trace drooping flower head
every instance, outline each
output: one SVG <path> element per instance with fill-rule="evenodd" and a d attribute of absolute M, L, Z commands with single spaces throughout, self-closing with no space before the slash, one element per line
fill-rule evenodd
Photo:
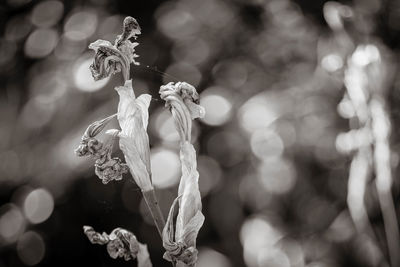
<path fill-rule="evenodd" d="M 81 157 L 84 156 L 92 156 L 95 160 L 95 172 L 98 177 L 102 180 L 103 184 L 107 184 L 109 182 L 113 180 L 121 180 L 123 174 L 128 172 L 128 168 L 126 164 L 122 163 L 120 159 L 116 157 L 111 157 L 114 141 L 115 143 L 116 134 L 109 137 L 105 144 L 97 139 L 96 136 L 103 130 L 110 120 L 114 118 L 117 115 L 115 114 L 103 119 L 95 122 L 89 125 L 82 137 L 81 142 L 79 146 L 75 151 L 76 154 Z"/>
<path fill-rule="evenodd" d="M 166 106 L 170 108 L 176 127 L 180 136 L 181 144 L 185 141 L 190 142 L 191 138 L 192 120 L 196 118 L 201 118 L 205 116 L 205 111 L 203 107 L 199 105 L 199 96 L 195 88 L 191 85 L 185 82 L 179 82 L 175 83 L 171 82 L 167 84 L 160 87 L 160 97 L 166 102 Z"/>
<path fill-rule="evenodd" d="M 104 40 L 98 40 L 90 44 L 89 48 L 94 50 L 96 54 L 95 55 L 94 61 L 90 67 L 93 78 L 97 81 L 119 72 L 122 71 L 125 80 L 129 80 L 130 66 L 131 63 L 138 65 L 139 63 L 135 61 L 135 58 L 139 56 L 135 54 L 135 48 L 139 43 L 129 41 L 132 38 L 136 39 L 136 35 L 140 34 L 140 26 L 134 18 L 130 17 L 125 17 L 123 25 L 123 33 L 117 37 L 114 46 L 111 42 Z"/>

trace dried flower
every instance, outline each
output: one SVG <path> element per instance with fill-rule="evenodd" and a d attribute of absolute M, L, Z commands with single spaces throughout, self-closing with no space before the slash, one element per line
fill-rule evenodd
<path fill-rule="evenodd" d="M 128 39 L 132 38 L 136 39 L 136 35 L 140 33 L 140 28 L 136 20 L 131 17 L 126 17 L 124 21 L 123 33 L 117 37 L 114 46 L 109 41 L 103 40 L 98 40 L 90 44 L 89 48 L 94 50 L 96 54 L 95 55 L 94 61 L 90 68 L 93 78 L 97 81 L 119 72 L 122 70 L 125 81 L 129 79 L 130 67 L 131 63 L 138 65 L 139 63 L 135 61 L 135 58 L 139 56 L 135 54 L 135 47 L 139 44 L 135 42 L 133 43 Z"/>
<path fill-rule="evenodd" d="M 197 170 L 196 151 L 190 142 L 192 122 L 192 119 L 205 116 L 205 111 L 203 107 L 199 105 L 199 97 L 194 87 L 184 82 L 180 82 L 175 84 L 171 83 L 160 87 L 160 92 L 161 98 L 165 100 L 167 106 L 169 106 L 181 139 L 180 156 L 182 171 L 182 175 L 179 186 L 178 193 L 178 197 L 173 203 L 168 216 L 166 225 L 163 231 L 163 245 L 166 250 L 163 258 L 173 262 L 180 262 L 187 266 L 194 266 L 197 260 L 196 238 L 201 227 L 204 221 L 204 216 L 201 211 L 202 206 L 199 188 L 198 184 L 199 174 Z M 174 208 L 179 201 L 179 208 L 175 230 L 173 224 L 173 220 Z"/>
<path fill-rule="evenodd" d="M 126 261 L 138 258 L 138 267 L 150 267 L 152 266 L 147 248 L 147 245 L 143 244 L 139 242 L 134 234 L 124 229 L 120 228 L 115 229 L 108 235 L 104 232 L 101 234 L 97 232 L 90 226 L 84 226 L 83 228 L 86 235 L 91 243 L 103 245 L 107 244 L 107 250 L 110 256 L 114 259 L 119 257 L 123 257 Z"/>
<path fill-rule="evenodd" d="M 172 81 L 166 85 L 160 86 L 160 95 L 163 100 L 166 101 L 166 106 L 169 107 L 175 122 L 176 127 L 180 136 L 181 142 L 186 141 L 190 142 L 191 136 L 192 120 L 196 118 L 201 118 L 205 116 L 205 111 L 203 107 L 199 105 L 199 96 L 195 88 L 191 85 L 185 82 L 177 82 L 175 85 Z"/>
<path fill-rule="evenodd" d="M 148 108 L 151 100 L 151 96 L 147 94 L 143 94 L 136 98 L 132 87 L 132 80 L 126 81 L 124 86 L 117 87 L 116 90 L 120 96 L 120 100 L 118 108 L 118 119 L 121 129 L 118 135 L 120 138 L 120 147 L 124 154 L 126 162 L 135 181 L 143 192 L 154 189 L 151 182 L 150 155 L 149 140 L 147 135 L 148 115 Z"/>
<path fill-rule="evenodd" d="M 100 157 L 103 147 L 103 143 L 99 141 L 95 138 L 104 128 L 117 114 L 113 114 L 113 115 L 99 121 L 96 121 L 89 125 L 82 137 L 81 142 L 78 148 L 76 149 L 75 150 L 75 154 L 80 157 L 85 156 L 89 156 Z"/>
<path fill-rule="evenodd" d="M 75 152 L 78 156 L 91 156 L 96 159 L 95 166 L 95 173 L 102 181 L 105 184 L 113 180 L 121 180 L 123 174 L 128 172 L 128 168 L 126 164 L 122 163 L 120 159 L 111 157 L 113 144 L 117 135 L 113 134 L 111 137 L 105 144 L 95 138 L 96 135 L 100 133 L 111 119 L 115 117 L 116 113 L 102 120 L 92 123 L 87 129 L 84 134 L 82 138 L 81 143 Z"/>

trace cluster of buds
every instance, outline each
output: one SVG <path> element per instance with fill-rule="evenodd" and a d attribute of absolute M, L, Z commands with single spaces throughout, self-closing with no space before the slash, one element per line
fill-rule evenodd
<path fill-rule="evenodd" d="M 93 244 L 107 245 L 107 250 L 111 258 L 115 259 L 118 258 L 124 258 L 126 261 L 134 259 L 138 259 L 138 267 L 151 267 L 152 265 L 149 256 L 147 245 L 143 244 L 139 242 L 134 234 L 126 230 L 121 228 L 117 228 L 112 231 L 109 235 L 104 232 L 101 234 L 97 232 L 90 226 L 84 226 L 83 229 L 90 242 Z"/>

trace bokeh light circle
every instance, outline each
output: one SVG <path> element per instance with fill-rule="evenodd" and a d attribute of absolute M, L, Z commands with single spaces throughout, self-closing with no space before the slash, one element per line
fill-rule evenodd
<path fill-rule="evenodd" d="M 221 125 L 227 122 L 231 118 L 233 105 L 230 100 L 221 88 L 217 87 L 212 87 L 207 89 L 201 94 L 200 103 L 206 110 L 205 117 L 201 120 L 205 123 L 209 125 L 216 126 Z"/>
<path fill-rule="evenodd" d="M 25 53 L 28 57 L 35 58 L 41 58 L 46 56 L 50 54 L 56 46 L 59 38 L 58 33 L 53 29 L 48 29 L 42 28 L 44 29 L 38 29 L 31 33 L 26 42 L 24 49 Z"/>
<path fill-rule="evenodd" d="M 20 209 L 16 205 L 12 204 L 5 204 L 0 209 L 0 241 L 7 243 L 12 243 L 16 241 L 25 228 L 25 219 Z"/>
<path fill-rule="evenodd" d="M 45 189 L 39 188 L 41 189 L 36 189 L 30 192 L 25 199 L 23 209 L 24 207 L 24 212 L 26 217 L 30 222 L 35 224 L 43 222 L 48 219 L 53 211 L 54 207 L 54 201 L 52 195 Z"/>
<path fill-rule="evenodd" d="M 91 74 L 90 69 L 90 64 L 91 66 L 93 60 L 89 58 L 85 59 L 78 60 L 78 61 L 74 67 L 74 80 L 75 84 L 79 90 L 86 92 L 93 92 L 98 90 L 104 87 L 108 82 L 110 78 L 111 77 L 107 77 L 101 80 L 97 81 L 94 80 Z"/>
<path fill-rule="evenodd" d="M 24 264 L 31 266 L 38 264 L 44 257 L 46 248 L 45 243 L 42 237 L 37 233 L 33 231 L 28 231 L 21 236 L 18 241 L 17 246 L 17 252 L 19 257 Z"/>
<path fill-rule="evenodd" d="M 163 148 L 152 149 L 151 156 L 151 160 L 152 180 L 155 187 L 160 188 L 167 188 L 173 186 L 178 183 L 179 179 L 180 167 L 180 163 L 178 155 L 174 152 L 170 150 Z"/>

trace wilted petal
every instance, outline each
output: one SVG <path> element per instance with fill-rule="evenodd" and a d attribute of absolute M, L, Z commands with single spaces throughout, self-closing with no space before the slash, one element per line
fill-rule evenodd
<path fill-rule="evenodd" d="M 150 256 L 148 250 L 147 245 L 146 245 L 139 243 L 139 250 L 137 256 L 138 263 L 138 267 L 152 267 L 152 262 L 151 264 Z"/>
<path fill-rule="evenodd" d="M 87 237 L 92 244 L 101 244 L 99 245 L 107 244 L 109 241 L 108 235 L 105 233 L 101 234 L 97 232 L 90 226 L 83 226 L 84 232 Z"/>
<path fill-rule="evenodd" d="M 190 142 L 192 125 L 192 120 L 200 117 L 204 117 L 205 111 L 202 106 L 198 105 L 199 97 L 194 87 L 187 83 L 183 82 L 179 82 L 175 84 L 171 82 L 166 85 L 160 86 L 160 97 L 166 102 L 166 106 L 170 108 L 177 129 L 180 136 L 181 142 L 188 141 Z"/>
<path fill-rule="evenodd" d="M 150 178 L 151 169 L 150 168 L 150 156 L 148 135 L 146 130 L 148 123 L 148 109 L 151 99 L 151 95 L 144 94 L 135 99 L 135 97 L 132 86 L 132 80 L 127 80 L 124 86 L 117 87 L 116 89 L 120 97 L 120 100 L 118 108 L 118 120 L 120 124 L 121 130 L 119 134 L 120 140 L 120 147 L 123 152 L 132 175 L 139 187 L 143 190 L 148 190 L 152 189 L 152 186 Z"/>
<path fill-rule="evenodd" d="M 178 195 L 181 195 L 182 197 L 179 201 L 180 206 L 176 224 L 176 239 L 181 241 L 183 236 L 185 227 L 189 222 L 196 214 L 202 208 L 201 199 L 198 183 L 199 175 L 197 171 L 197 167 L 196 152 L 192 144 L 186 142 L 181 145 L 180 156 L 181 163 L 182 169 L 182 176 L 180 182 L 178 191 Z"/>
<path fill-rule="evenodd" d="M 95 174 L 101 179 L 103 184 L 107 184 L 109 182 L 113 180 L 117 181 L 122 179 L 123 178 L 123 174 L 128 172 L 128 167 L 126 164 L 122 163 L 120 159 L 118 158 L 113 158 L 109 159 L 103 163 L 99 160 L 96 161 L 95 166 Z"/>
<path fill-rule="evenodd" d="M 204 216 L 200 210 L 198 210 L 194 217 L 192 217 L 190 221 L 185 225 L 182 236 L 179 238 L 183 239 L 181 241 L 185 243 L 188 247 L 196 247 L 196 241 L 198 233 L 204 222 Z"/>
<path fill-rule="evenodd" d="M 130 62 L 129 58 L 123 53 L 115 47 L 108 41 L 102 40 L 97 40 L 89 45 L 89 48 L 92 49 L 96 52 L 94 59 L 94 61 L 90 67 L 91 72 L 93 77 L 96 81 L 108 77 L 113 74 L 120 72 L 122 69 L 124 72 L 124 77 L 129 74 L 130 66 Z"/>
<path fill-rule="evenodd" d="M 106 233 L 100 234 L 95 231 L 91 226 L 84 226 L 84 232 L 87 236 L 92 244 L 100 244 L 102 245 L 107 244 L 107 250 L 110 256 L 115 259 L 119 257 L 123 257 L 126 261 L 127 260 L 138 258 L 138 267 L 150 267 L 152 266 L 147 248 L 147 246 L 139 242 L 134 234 L 124 229 L 120 228 L 114 229 L 108 236 Z"/>
<path fill-rule="evenodd" d="M 75 154 L 79 156 L 91 156 L 100 157 L 101 155 L 101 151 L 103 148 L 103 143 L 99 141 L 95 138 L 104 128 L 117 114 L 114 114 L 110 116 L 98 121 L 96 121 L 90 124 L 83 135 L 81 139 L 81 143 L 77 149 L 75 149 Z"/>

